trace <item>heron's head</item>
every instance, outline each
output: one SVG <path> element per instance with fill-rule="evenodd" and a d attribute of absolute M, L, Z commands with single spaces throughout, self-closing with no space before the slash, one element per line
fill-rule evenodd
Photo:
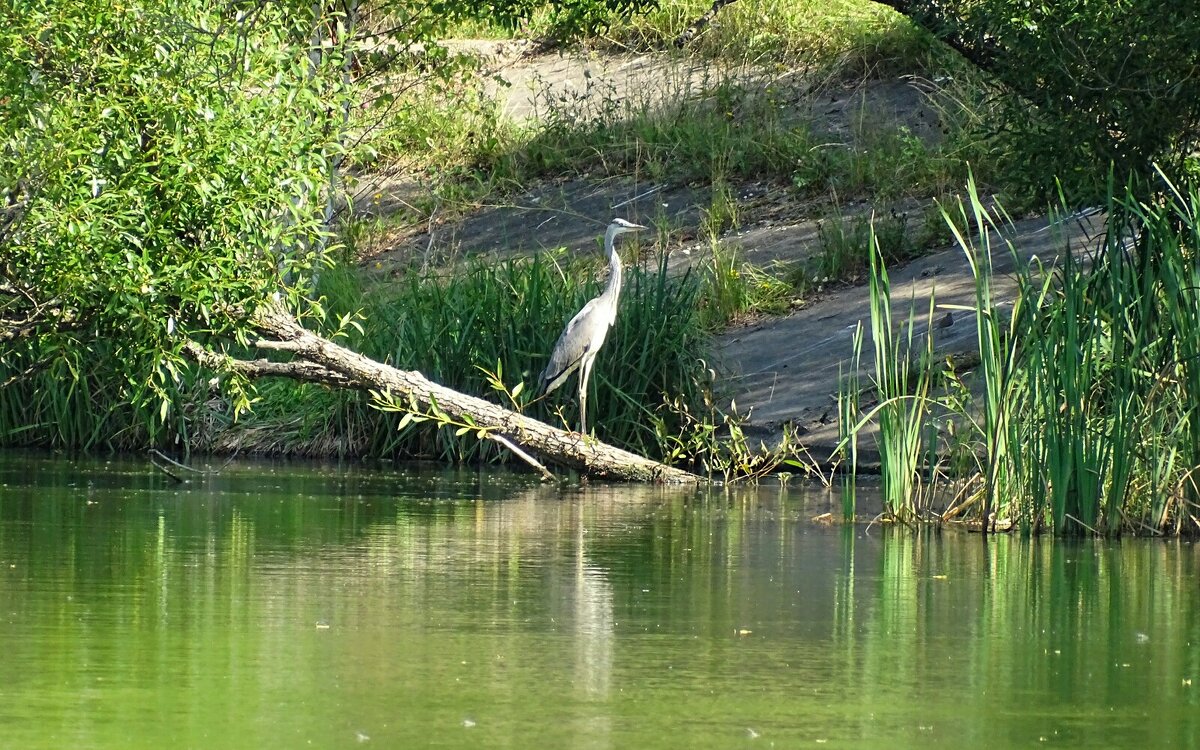
<path fill-rule="evenodd" d="M 620 218 L 615 218 L 608 228 L 608 233 L 614 237 L 618 235 L 630 232 L 634 232 L 647 227 L 633 223 Z"/>

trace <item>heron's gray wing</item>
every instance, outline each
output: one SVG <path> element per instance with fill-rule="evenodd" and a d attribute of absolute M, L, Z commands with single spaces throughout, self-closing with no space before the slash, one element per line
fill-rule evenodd
<path fill-rule="evenodd" d="M 599 297 L 590 301 L 571 319 L 557 341 L 546 367 L 539 377 L 539 394 L 547 394 L 558 388 L 579 366 L 583 358 L 588 351 L 593 339 L 593 327 L 599 325 L 607 326 L 608 321 L 603 319 L 598 308 Z"/>

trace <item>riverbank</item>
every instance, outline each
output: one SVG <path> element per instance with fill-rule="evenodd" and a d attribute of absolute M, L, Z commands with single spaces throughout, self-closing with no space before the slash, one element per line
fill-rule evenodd
<path fill-rule="evenodd" d="M 504 441 L 472 421 L 488 404 L 447 417 L 434 400 L 399 402 L 380 379 L 330 378 L 304 385 L 293 337 L 328 336 L 358 356 L 420 372 L 410 382 L 446 384 L 437 401 L 482 394 L 513 409 L 505 430 L 531 417 L 565 432 L 589 417 L 596 439 L 727 481 L 752 481 L 774 471 L 830 479 L 833 468 L 881 471 L 890 513 L 902 521 L 943 520 L 966 509 L 990 521 L 1000 503 L 1030 531 L 1111 533 L 1136 527 L 1181 532 L 1193 521 L 1197 371 L 1187 331 L 1196 328 L 1189 260 L 1197 196 L 1132 156 L 1106 190 L 1096 185 L 1111 128 L 1069 154 L 1038 152 L 1037 140 L 1061 125 L 1066 135 L 1086 126 L 1047 100 L 1018 140 L 1006 127 L 1021 96 L 1022 27 L 1013 32 L 1006 73 L 934 40 L 920 23 L 865 2 L 862 14 L 792 4 L 773 6 L 761 23 L 769 43 L 713 25 L 692 49 L 668 51 L 624 20 L 581 45 L 548 52 L 509 39 L 432 42 L 457 28 L 442 25 L 418 42 L 370 32 L 371 45 L 332 52 L 327 67 L 283 84 L 273 67 L 295 51 L 291 36 L 271 37 L 277 57 L 259 59 L 251 77 L 187 122 L 211 164 L 198 172 L 190 146 L 166 153 L 181 214 L 148 209 L 163 196 L 161 155 L 146 154 L 135 126 L 146 117 L 120 105 L 103 110 L 121 121 L 92 134 L 86 98 L 57 99 L 20 76 L 11 83 L 71 125 L 28 143 L 32 165 L 69 134 L 127 144 L 137 160 L 95 158 L 90 192 L 65 178 L 29 198 L 29 223 L 12 232 L 24 286 L 4 284 L 4 331 L 18 346 L 0 351 L 0 434 L 13 445 L 421 457 L 453 462 L 505 461 Z M 565 390 L 537 400 L 533 385 L 563 324 L 605 284 L 595 238 L 615 214 L 648 226 L 617 250 L 627 268 L 615 325 L 599 355 L 589 416 Z M 141 98 L 163 104 L 150 119 L 172 123 L 207 59 L 173 46 L 179 66 L 159 69 L 141 57 L 145 39 L 131 37 L 95 71 L 115 93 L 149 81 L 182 97 Z M 265 137 L 255 117 L 300 103 L 313 113 L 286 121 L 302 164 L 273 138 L 258 153 L 244 145 Z M 277 327 L 252 310 L 280 286 Z M 962 486 L 954 507 L 930 505 L 935 488 Z M 90 21 L 83 9 L 59 8 L 63 28 Z M 101 254 L 60 239 L 85 229 Z M 293 177 L 253 182 L 247 175 L 282 170 Z M 1059 174 L 1070 177 L 1057 201 L 1046 202 Z M 221 37 L 229 56 L 243 54 L 239 40 Z M 729 23 L 745 23 L 748 5 L 737 5 Z M 812 16 L 833 24 L 814 37 Z M 1142 504 L 1144 488 L 1170 487 Z M 678 25 L 655 11 L 649 24 Z M 5 214 L 23 221 L 25 202 Z M 130 58 L 146 69 L 128 76 Z"/>

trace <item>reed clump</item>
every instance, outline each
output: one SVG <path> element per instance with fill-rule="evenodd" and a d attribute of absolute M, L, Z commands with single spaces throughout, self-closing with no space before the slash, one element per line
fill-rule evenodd
<path fill-rule="evenodd" d="M 1200 196 L 1195 185 L 1179 187 L 1164 180 L 1159 190 L 1110 190 L 1106 233 L 1092 248 L 1047 262 L 1021 259 L 1012 244 L 994 247 L 1005 219 L 1002 210 L 984 207 L 973 187 L 949 223 L 975 275 L 978 364 L 972 373 L 951 374 L 948 382 L 956 395 L 930 394 L 921 388 L 897 389 L 898 371 L 915 365 L 913 359 L 882 352 L 876 380 L 880 417 L 886 421 L 902 402 L 924 401 L 959 425 L 974 459 L 966 473 L 951 471 L 943 440 L 927 430 L 923 448 L 912 447 L 920 427 L 881 430 L 880 448 L 887 466 L 902 465 L 899 502 L 887 508 L 899 518 L 916 517 L 924 490 L 910 478 L 922 469 L 957 491 L 947 517 L 973 514 L 991 528 L 1010 525 L 1030 533 L 1050 531 L 1058 535 L 1114 535 L 1123 532 L 1193 534 L 1200 532 L 1200 339 Z M 1017 263 L 1018 293 L 1011 305 L 1001 304 L 993 293 L 992 252 L 1012 252 Z M 873 268 L 875 307 L 888 305 L 885 270 Z M 913 457 L 940 451 L 932 466 L 918 467 Z M 960 226 L 975 226 L 973 237 L 961 232 Z M 848 423 L 862 415 L 843 416 Z M 876 336 L 888 336 L 876 326 Z"/>

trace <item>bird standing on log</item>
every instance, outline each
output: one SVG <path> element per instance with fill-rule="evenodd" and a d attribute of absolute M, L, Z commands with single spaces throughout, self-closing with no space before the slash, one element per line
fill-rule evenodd
<path fill-rule="evenodd" d="M 622 278 L 622 264 L 615 248 L 615 240 L 618 235 L 637 231 L 646 227 L 617 218 L 608 227 L 605 236 L 605 249 L 609 262 L 610 276 L 603 292 L 589 302 L 571 319 L 557 341 L 547 365 L 539 378 L 539 393 L 544 396 L 558 388 L 574 371 L 579 370 L 579 401 L 581 432 L 587 434 L 586 420 L 588 384 L 594 361 L 616 317 Z"/>

